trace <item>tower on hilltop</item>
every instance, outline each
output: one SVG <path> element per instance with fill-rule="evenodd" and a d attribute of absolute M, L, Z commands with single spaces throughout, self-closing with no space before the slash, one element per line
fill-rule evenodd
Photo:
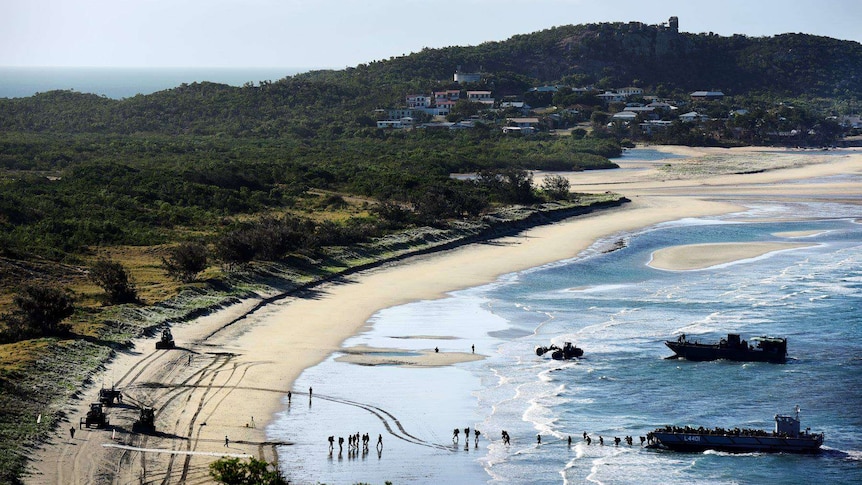
<path fill-rule="evenodd" d="M 669 18 L 669 22 L 668 22 L 670 30 L 674 33 L 678 33 L 679 32 L 678 27 L 678 18 L 677 16 L 673 16 Z"/>

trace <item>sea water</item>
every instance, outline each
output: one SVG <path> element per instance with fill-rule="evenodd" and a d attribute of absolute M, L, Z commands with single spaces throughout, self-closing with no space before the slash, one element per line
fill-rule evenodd
<path fill-rule="evenodd" d="M 188 84 L 205 81 L 236 86 L 241 86 L 247 83 L 257 85 L 262 81 L 274 81 L 309 70 L 300 68 L 118 68 L 96 67 L 0 67 L 0 98 L 11 98 L 28 97 L 38 93 L 56 90 L 72 90 L 83 93 L 95 94 L 115 99 L 129 98 L 139 94 L 144 95 L 177 87 L 184 83 Z"/>
<path fill-rule="evenodd" d="M 298 395 L 267 431 L 275 438 L 297 443 L 280 449 L 280 466 L 290 479 L 303 483 L 550 483 L 862 483 L 862 291 L 862 228 L 858 205 L 788 202 L 753 205 L 748 212 L 727 217 L 683 220 L 600 241 L 577 258 L 505 276 L 493 284 L 454 293 L 441 300 L 415 302 L 381 311 L 370 320 L 368 330 L 344 344 L 411 350 L 469 351 L 472 344 L 486 360 L 441 368 L 362 366 L 329 360 L 303 373 L 294 388 L 301 391 L 314 386 L 313 403 Z M 639 437 L 662 425 L 772 429 L 774 413 L 790 414 L 798 404 L 803 427 L 826 433 L 824 452 L 817 455 L 654 452 L 640 446 Z M 712 342 L 732 332 L 746 338 L 765 335 L 787 337 L 790 360 L 787 364 L 669 361 L 670 352 L 662 342 L 685 333 L 689 340 Z M 695 271 L 665 271 L 648 266 L 652 252 L 660 248 L 685 244 L 752 241 L 803 242 L 811 245 Z M 368 453 L 329 452 L 326 439 L 358 432 L 373 435 Z M 535 347 L 568 341 L 585 350 L 582 359 L 562 362 L 536 356 Z M 452 440 L 453 427 L 481 430 L 478 446 L 473 438 Z M 634 445 L 613 445 L 613 438 L 634 437 Z M 806 237 L 788 237 L 789 231 L 815 231 Z M 502 429 L 512 437 L 510 445 L 501 443 Z M 379 454 L 374 446 L 379 434 L 385 443 Z M 581 436 L 585 431 L 593 441 L 588 446 Z"/>

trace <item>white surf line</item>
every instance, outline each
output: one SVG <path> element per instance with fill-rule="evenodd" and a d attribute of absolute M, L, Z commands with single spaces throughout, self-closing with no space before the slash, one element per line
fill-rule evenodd
<path fill-rule="evenodd" d="M 196 451 L 187 451 L 168 449 L 142 448 L 111 443 L 104 443 L 102 446 L 134 451 L 154 453 L 165 453 L 179 455 L 196 455 L 241 458 L 249 458 L 253 456 L 248 454 L 232 453 L 204 452 Z"/>

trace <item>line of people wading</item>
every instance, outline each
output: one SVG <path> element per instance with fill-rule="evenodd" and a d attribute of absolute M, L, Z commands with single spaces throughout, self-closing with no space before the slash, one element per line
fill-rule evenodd
<path fill-rule="evenodd" d="M 624 438 L 614 437 L 613 440 L 614 446 L 619 446 L 623 441 L 631 447 L 634 443 L 634 438 L 631 436 L 625 436 Z M 504 445 L 511 445 L 511 438 L 509 434 L 506 430 L 501 430 L 501 440 Z M 452 440 L 454 444 L 459 442 L 461 430 L 456 427 L 453 431 L 453 435 Z M 593 439 L 585 430 L 582 436 L 584 441 L 587 445 L 591 445 Z M 468 427 L 463 430 L 466 441 L 469 444 L 470 428 Z M 479 430 L 474 430 L 475 444 L 477 447 L 480 434 Z M 599 446 L 605 445 L 603 436 L 598 436 Z M 540 433 L 536 435 L 537 444 L 542 444 L 542 438 Z M 641 446 L 646 443 L 646 437 L 639 437 Z M 572 437 L 568 435 L 567 442 L 568 446 L 572 446 Z"/>
<path fill-rule="evenodd" d="M 348 456 L 354 456 L 361 451 L 364 457 L 369 451 L 371 436 L 367 433 L 363 434 L 357 433 L 348 436 Z M 623 442 L 632 447 L 635 439 L 631 436 L 625 436 L 624 438 L 614 437 L 612 441 L 614 446 L 618 446 Z M 504 445 L 511 445 L 511 438 L 507 430 L 501 430 L 501 440 Z M 465 449 L 469 448 L 471 429 L 465 426 L 463 433 L 465 440 Z M 378 434 L 376 448 L 379 457 L 382 453 L 383 445 L 382 434 Z M 452 438 L 453 443 L 459 443 L 462 430 L 455 427 Z M 328 436 L 330 457 L 333 453 L 336 440 L 335 436 Z M 582 435 L 582 441 L 588 445 L 592 444 L 593 439 L 585 430 Z M 474 447 L 478 447 L 481 431 L 473 429 Z M 345 441 L 344 437 L 338 437 L 339 457 L 342 455 Z M 599 434 L 598 439 L 599 446 L 604 446 L 605 442 L 604 437 Z M 538 433 L 536 437 L 538 446 L 542 444 L 542 435 Z M 641 447 L 646 443 L 646 437 L 639 437 Z M 568 436 L 566 441 L 568 446 L 572 445 L 572 437 Z"/>
<path fill-rule="evenodd" d="M 357 433 L 348 436 L 348 455 L 352 456 L 359 453 L 360 449 L 364 457 L 369 452 L 369 448 L 371 437 L 368 433 L 363 434 Z M 379 434 L 377 439 L 376 448 L 379 457 L 382 454 L 383 444 L 382 434 Z M 328 438 L 330 456 L 334 453 L 335 436 L 331 435 Z M 344 437 L 338 437 L 339 457 L 343 454 L 344 441 Z"/>

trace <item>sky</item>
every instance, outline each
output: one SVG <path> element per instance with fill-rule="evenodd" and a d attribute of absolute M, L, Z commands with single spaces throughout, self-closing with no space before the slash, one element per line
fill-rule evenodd
<path fill-rule="evenodd" d="M 666 22 L 671 15 L 679 17 L 680 31 L 693 33 L 712 32 L 722 35 L 768 36 L 790 32 L 800 32 L 862 42 L 862 0 L 456 0 L 448 1 L 433 0 L 0 0 L 0 66 L 139 67 L 236 67 L 342 68 L 431 48 L 473 45 L 569 24 L 640 21 L 651 25 Z"/>

